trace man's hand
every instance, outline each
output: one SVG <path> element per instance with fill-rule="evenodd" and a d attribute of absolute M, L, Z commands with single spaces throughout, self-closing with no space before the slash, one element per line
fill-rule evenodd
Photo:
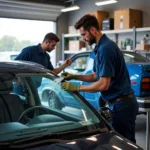
<path fill-rule="evenodd" d="M 65 79 L 63 80 L 67 80 L 76 79 L 76 75 L 66 72 L 62 73 L 61 76 Z"/>
<path fill-rule="evenodd" d="M 72 62 L 71 59 L 67 58 L 69 59 L 66 59 L 64 63 L 66 67 L 71 65 Z"/>
<path fill-rule="evenodd" d="M 61 86 L 64 90 L 68 91 L 72 91 L 73 92 L 78 91 L 79 92 L 80 90 L 80 86 L 77 86 L 70 82 L 63 82 Z"/>

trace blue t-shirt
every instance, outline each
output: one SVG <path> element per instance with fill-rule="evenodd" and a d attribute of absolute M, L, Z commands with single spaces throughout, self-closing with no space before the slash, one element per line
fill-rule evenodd
<path fill-rule="evenodd" d="M 111 79 L 110 86 L 107 91 L 102 91 L 101 94 L 102 98 L 106 101 L 113 99 L 119 97 L 117 96 L 126 95 L 134 92 L 133 91 L 131 88 L 131 85 L 128 71 L 126 67 L 126 66 L 122 52 L 120 50 L 116 44 L 112 41 L 104 34 L 102 36 L 94 50 L 95 54 L 94 64 L 93 69 L 94 72 L 96 72 L 97 80 L 99 80 L 101 76 L 102 77 L 110 77 Z"/>
<path fill-rule="evenodd" d="M 16 60 L 20 60 L 29 61 L 33 62 L 38 63 L 44 66 L 48 69 L 53 70 L 54 68 L 50 60 L 50 58 L 49 54 L 46 53 L 48 52 L 43 53 L 42 49 L 39 43 L 38 45 L 34 46 L 30 46 L 23 49 L 21 53 L 14 59 Z"/>

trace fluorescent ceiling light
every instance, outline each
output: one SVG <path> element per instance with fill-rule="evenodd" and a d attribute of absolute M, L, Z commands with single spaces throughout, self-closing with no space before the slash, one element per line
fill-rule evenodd
<path fill-rule="evenodd" d="M 77 6 L 70 6 L 72 7 L 67 7 L 63 9 L 61 9 L 62 12 L 73 11 L 73 10 L 77 10 L 81 7 Z"/>
<path fill-rule="evenodd" d="M 95 5 L 99 6 L 103 5 L 114 4 L 112 3 L 117 3 L 117 0 L 105 0 L 107 1 L 95 2 Z"/>

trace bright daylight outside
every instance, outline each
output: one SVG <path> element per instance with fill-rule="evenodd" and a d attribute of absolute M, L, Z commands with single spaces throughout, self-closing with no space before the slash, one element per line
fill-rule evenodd
<path fill-rule="evenodd" d="M 15 56 L 21 52 L 23 48 L 33 45 L 37 45 L 37 44 L 42 42 L 45 35 L 46 34 L 50 32 L 56 33 L 55 32 L 55 23 L 51 21 L 38 21 L 32 20 L 14 19 L 4 18 L 0 18 L 0 57 L 0 61 L 5 60 L 10 60 L 15 58 Z M 51 60 L 54 66 L 55 66 L 55 61 L 54 63 L 55 57 L 55 51 L 54 51 L 50 54 L 51 56 Z"/>

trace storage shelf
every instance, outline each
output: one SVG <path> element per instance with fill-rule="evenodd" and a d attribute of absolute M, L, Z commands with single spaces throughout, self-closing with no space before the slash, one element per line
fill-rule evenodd
<path fill-rule="evenodd" d="M 137 48 L 136 47 L 136 37 L 137 37 L 136 33 L 141 32 L 150 32 L 150 27 L 137 28 L 133 27 L 135 28 L 128 29 L 112 30 L 102 31 L 103 34 L 112 34 L 112 35 L 114 34 L 116 39 L 119 39 L 118 38 L 118 34 L 120 34 L 131 33 L 133 36 L 133 49 Z M 64 55 L 67 54 L 65 55 L 70 54 L 74 54 L 78 53 L 83 52 L 82 50 L 78 51 L 80 50 L 73 51 L 69 50 L 65 50 L 65 46 L 64 48 L 65 43 L 65 41 L 64 43 L 65 38 L 79 38 L 81 37 L 80 33 L 76 33 L 72 34 L 71 33 L 67 34 L 63 34 L 62 37 L 62 52 L 63 50 L 62 55 L 63 53 L 62 58 L 63 61 L 64 59 Z M 144 51 L 136 51 L 137 52 L 143 54 L 141 53 L 146 53 L 146 54 L 150 53 L 150 52 Z M 115 40 L 117 41 L 119 40 Z M 136 50 L 132 50 L 134 51 Z"/>
<path fill-rule="evenodd" d="M 150 31 L 150 27 L 145 27 L 143 28 L 138 28 L 135 30 L 139 32 Z"/>
<path fill-rule="evenodd" d="M 133 32 L 133 29 L 125 29 L 123 30 L 114 30 L 102 31 L 103 34 L 115 34 L 124 33 L 128 33 Z"/>
<path fill-rule="evenodd" d="M 133 32 L 133 29 L 126 29 L 122 30 L 114 30 L 102 31 L 102 33 L 109 34 L 115 34 L 124 33 L 128 33 Z M 136 31 L 139 32 L 150 31 L 150 27 L 146 27 L 142 28 L 136 28 Z"/>
<path fill-rule="evenodd" d="M 114 30 L 110 30 L 102 31 L 102 33 L 107 34 L 114 34 L 125 33 L 129 33 L 133 32 L 133 31 L 132 27 L 131 29 L 126 29 Z M 146 27 L 142 28 L 136 28 L 136 31 L 139 32 L 150 31 L 150 27 Z M 78 37 L 82 36 L 78 33 L 74 34 L 64 34 L 64 37 L 68 38 L 67 37 L 69 38 L 70 37 Z"/>
<path fill-rule="evenodd" d="M 150 54 L 150 50 L 136 50 L 135 52 L 137 53 L 146 54 Z"/>

